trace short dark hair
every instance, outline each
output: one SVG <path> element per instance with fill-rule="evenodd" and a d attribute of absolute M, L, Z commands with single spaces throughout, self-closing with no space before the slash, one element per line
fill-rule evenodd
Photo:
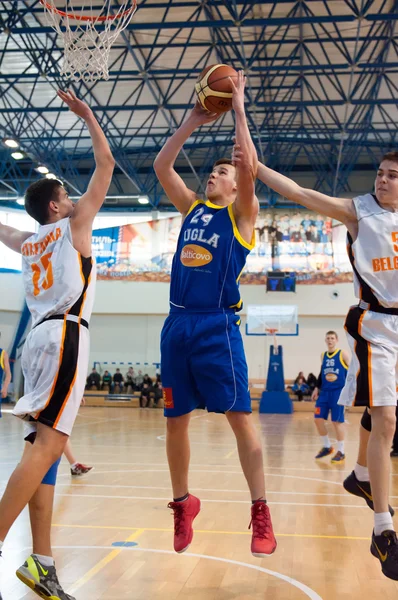
<path fill-rule="evenodd" d="M 228 165 L 234 166 L 232 159 L 226 158 L 222 158 L 220 159 L 219 159 L 214 163 L 213 168 L 214 170 L 214 167 L 225 164 L 230 164 Z"/>
<path fill-rule="evenodd" d="M 328 331 L 326 334 L 326 336 L 330 335 L 334 335 L 338 340 L 338 336 L 336 332 L 332 330 Z"/>
<path fill-rule="evenodd" d="M 50 202 L 55 199 L 55 191 L 64 186 L 62 182 L 56 179 L 40 179 L 29 186 L 26 191 L 25 196 L 25 209 L 28 214 L 41 225 L 45 225 L 48 221 L 49 215 L 48 207 Z"/>
<path fill-rule="evenodd" d="M 398 151 L 391 151 L 387 153 L 382 157 L 382 161 L 387 160 L 389 160 L 398 163 Z"/>

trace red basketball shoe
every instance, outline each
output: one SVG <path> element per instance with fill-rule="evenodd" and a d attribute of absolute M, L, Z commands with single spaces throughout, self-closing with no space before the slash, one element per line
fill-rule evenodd
<path fill-rule="evenodd" d="M 263 501 L 259 500 L 252 505 L 251 512 L 251 521 L 249 525 L 249 530 L 252 526 L 253 533 L 252 534 L 251 551 L 254 556 L 261 558 L 273 554 L 277 546 L 277 543 L 274 535 L 269 508 L 267 504 Z"/>
<path fill-rule="evenodd" d="M 174 511 L 174 550 L 178 553 L 182 553 L 188 549 L 193 537 L 193 532 L 192 523 L 200 511 L 201 504 L 199 499 L 189 493 L 188 499 L 182 502 L 169 502 L 168 507 Z"/>

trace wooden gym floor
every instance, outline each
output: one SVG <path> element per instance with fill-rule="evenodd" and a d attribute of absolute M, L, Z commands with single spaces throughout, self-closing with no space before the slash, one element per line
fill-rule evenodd
<path fill-rule="evenodd" d="M 191 490 L 202 499 L 202 510 L 195 522 L 196 530 L 192 545 L 184 555 L 172 552 L 172 517 L 166 505 L 171 496 L 165 452 L 164 421 L 161 409 L 82 408 L 71 439 L 78 460 L 96 466 L 92 473 L 72 481 L 65 458 L 61 463 L 54 516 L 53 543 L 59 577 L 67 591 L 79 600 L 209 600 L 353 600 L 398 599 L 398 584 L 381 575 L 379 562 L 369 554 L 369 540 L 372 529 L 372 513 L 362 501 L 345 493 L 341 483 L 355 463 L 360 415 L 348 413 L 347 465 L 341 467 L 331 466 L 329 459 L 316 463 L 313 458 L 320 446 L 310 413 L 297 413 L 291 416 L 253 414 L 263 441 L 268 494 L 278 545 L 276 553 L 268 559 L 256 559 L 250 554 L 249 505 L 245 481 L 241 473 L 233 436 L 222 416 L 195 411 L 191 425 L 192 456 Z M 30 552 L 30 536 L 26 510 L 12 530 L 6 542 L 1 567 L 1 592 L 4 600 L 32 600 L 36 597 L 15 578 L 14 572 Z M 21 453 L 21 422 L 5 412 L 0 424 L 0 485 L 2 490 Z M 392 506 L 398 506 L 398 463 L 393 463 Z"/>

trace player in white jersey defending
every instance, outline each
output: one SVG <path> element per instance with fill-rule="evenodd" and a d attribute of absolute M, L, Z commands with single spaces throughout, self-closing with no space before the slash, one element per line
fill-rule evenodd
<path fill-rule="evenodd" d="M 91 137 L 96 167 L 86 192 L 75 205 L 59 180 L 42 179 L 32 184 L 27 190 L 25 197 L 25 209 L 40 225 L 37 234 L 23 232 L 0 224 L 0 241 L 22 255 L 22 269 L 26 301 L 32 316 L 32 329 L 27 338 L 23 349 L 22 364 L 25 381 L 25 393 L 14 409 L 14 414 L 25 420 L 27 444 L 21 461 L 11 476 L 0 503 L 0 555 L 3 543 L 12 525 L 25 506 L 29 503 L 33 541 L 33 553 L 17 572 L 17 576 L 41 597 L 56 600 L 72 600 L 59 585 L 52 557 L 50 537 L 52 510 L 57 467 L 74 423 L 84 391 L 88 367 L 89 349 L 89 337 L 88 326 L 93 304 L 96 275 L 95 263 L 91 256 L 91 241 L 93 220 L 103 203 L 112 178 L 114 162 L 108 143 L 90 108 L 72 93 L 59 91 L 58 95 L 76 115 L 84 119 Z"/>
<path fill-rule="evenodd" d="M 380 560 L 383 573 L 389 578 L 398 580 L 398 543 L 389 508 L 390 450 L 396 423 L 398 338 L 398 152 L 389 152 L 384 156 L 377 172 L 375 183 L 375 194 L 368 194 L 352 199 L 336 198 L 311 190 L 303 188 L 290 179 L 259 163 L 258 178 L 277 193 L 291 201 L 341 221 L 348 228 L 348 250 L 354 272 L 355 291 L 359 301 L 358 305 L 351 307 L 348 313 L 345 326 L 352 352 L 352 360 L 339 403 L 348 406 L 354 404 L 371 407 L 371 433 L 369 439 L 367 456 L 372 506 L 375 512 L 374 525 L 370 552 Z M 242 157 L 241 149 L 235 145 L 234 159 L 238 164 Z"/>

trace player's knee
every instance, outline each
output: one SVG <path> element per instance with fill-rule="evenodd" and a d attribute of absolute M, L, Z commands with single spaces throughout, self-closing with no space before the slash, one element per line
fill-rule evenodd
<path fill-rule="evenodd" d="M 188 427 L 189 423 L 189 415 L 185 415 L 177 417 L 167 417 L 167 432 L 169 435 L 178 434 L 185 431 Z"/>
<path fill-rule="evenodd" d="M 373 411 L 372 429 L 372 433 L 378 436 L 383 438 L 392 439 L 394 435 L 396 427 L 396 420 L 395 411 L 384 412 L 381 414 L 377 415 L 376 411 Z"/>
<path fill-rule="evenodd" d="M 250 413 L 238 412 L 232 412 L 228 411 L 230 412 L 226 412 L 227 419 L 235 434 L 238 435 L 241 433 L 254 430 L 252 422 Z"/>

